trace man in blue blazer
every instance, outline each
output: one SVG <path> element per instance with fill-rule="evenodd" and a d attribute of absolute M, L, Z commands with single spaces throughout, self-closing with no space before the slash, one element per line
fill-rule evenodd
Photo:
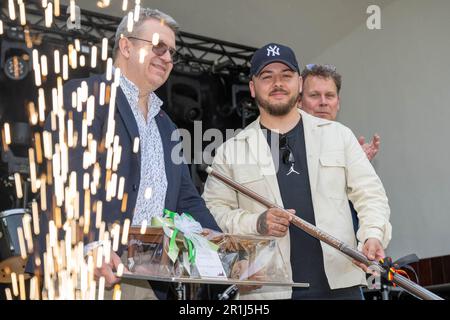
<path fill-rule="evenodd" d="M 141 9 L 138 21 L 134 23 L 132 33 L 128 29 L 128 16 L 124 17 L 117 30 L 114 51 L 114 67 L 105 75 L 98 75 L 85 79 L 71 80 L 64 85 L 64 111 L 49 113 L 44 130 L 51 133 L 54 153 L 63 153 L 62 144 L 67 146 L 69 168 L 65 171 L 67 186 L 76 181 L 79 198 L 80 216 L 85 214 L 83 223 L 87 223 L 86 210 L 90 221 L 89 232 L 84 233 L 84 244 L 96 242 L 99 232 L 95 225 L 98 203 L 102 203 L 102 218 L 108 231 L 115 222 L 122 225 L 127 218 L 134 225 L 141 225 L 155 216 L 163 216 L 163 208 L 178 212 L 188 212 L 205 228 L 220 230 L 192 182 L 187 165 L 174 159 L 172 150 L 179 142 L 175 125 L 161 108 L 163 103 L 154 93 L 167 79 L 172 69 L 175 55 L 175 37 L 178 27 L 173 18 L 157 10 Z M 42 228 L 39 253 L 45 251 L 45 236 L 48 231 L 48 221 L 55 220 L 55 207 L 65 208 L 61 195 L 64 185 L 55 180 L 50 190 L 49 211 L 40 218 Z M 113 274 L 120 261 L 119 255 L 112 253 L 112 262 L 95 270 L 96 280 L 103 275 L 107 288 L 121 281 Z M 165 299 L 169 288 L 168 284 L 152 282 L 151 286 L 158 299 Z M 26 271 L 34 271 L 35 259 L 31 259 Z M 61 126 L 65 126 L 67 136 L 61 137 Z M 86 175 L 89 179 L 89 188 L 84 188 Z M 64 168 L 53 174 L 64 176 Z M 126 298 L 142 298 L 135 295 Z"/>

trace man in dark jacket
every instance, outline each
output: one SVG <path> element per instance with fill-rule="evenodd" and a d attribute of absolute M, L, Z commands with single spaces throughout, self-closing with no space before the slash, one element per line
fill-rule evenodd
<path fill-rule="evenodd" d="M 46 131 L 51 132 L 53 150 L 63 158 L 67 149 L 68 168 L 53 168 L 54 182 L 50 190 L 49 209 L 41 218 L 42 229 L 39 252 L 45 251 L 49 220 L 55 220 L 55 207 L 59 207 L 67 218 L 71 213 L 66 211 L 68 199 L 64 188 L 76 183 L 79 213 L 86 225 L 83 242 L 93 249 L 98 239 L 99 227 L 95 222 L 101 205 L 102 217 L 108 231 L 115 224 L 122 226 L 127 219 L 130 224 L 139 226 L 150 222 L 152 217 L 162 216 L 164 208 L 176 212 L 188 212 L 205 228 L 220 230 L 193 184 L 186 164 L 172 158 L 173 149 L 179 142 L 175 125 L 161 108 L 163 103 L 154 93 L 168 78 L 173 66 L 175 54 L 175 37 L 178 27 L 173 18 L 157 10 L 141 9 L 139 19 L 133 24 L 133 31 L 129 31 L 128 16 L 124 17 L 117 30 L 114 51 L 114 67 L 110 68 L 105 75 L 70 81 L 64 86 L 64 112 L 56 112 L 49 115 L 46 122 Z M 111 263 L 103 263 L 102 267 L 95 269 L 95 278 L 105 277 L 105 287 L 110 288 L 121 280 L 114 273 L 121 260 L 118 253 L 112 252 Z M 158 299 L 167 299 L 168 284 L 152 282 L 151 286 Z M 27 271 L 33 271 L 35 259 L 31 259 Z M 133 293 L 127 299 L 143 298 Z M 67 136 L 61 135 L 63 125 Z"/>

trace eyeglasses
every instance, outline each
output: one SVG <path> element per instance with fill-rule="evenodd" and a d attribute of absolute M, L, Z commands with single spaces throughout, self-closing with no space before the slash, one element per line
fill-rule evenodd
<path fill-rule="evenodd" d="M 305 66 L 307 70 L 311 71 L 314 69 L 312 68 L 321 67 L 327 70 L 332 72 L 336 72 L 337 68 L 333 65 L 329 64 L 320 65 L 316 64 L 309 64 Z"/>
<path fill-rule="evenodd" d="M 163 42 L 160 42 L 156 45 L 153 44 L 153 42 L 148 40 L 131 36 L 130 36 L 126 38 L 133 39 L 143 41 L 151 44 L 152 46 L 152 52 L 156 55 L 162 57 L 168 50 L 170 55 L 172 63 L 176 63 L 179 59 L 179 55 L 176 49 L 170 47 Z"/>
<path fill-rule="evenodd" d="M 291 166 L 292 167 L 295 163 L 295 159 L 293 155 L 293 153 L 290 147 L 288 142 L 288 138 L 286 135 L 282 135 L 280 138 L 280 142 L 279 144 L 280 150 L 282 153 L 282 160 L 284 164 L 290 164 Z"/>

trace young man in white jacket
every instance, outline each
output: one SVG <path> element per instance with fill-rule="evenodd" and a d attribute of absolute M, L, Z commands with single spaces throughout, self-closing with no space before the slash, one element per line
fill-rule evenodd
<path fill-rule="evenodd" d="M 296 57 L 291 49 L 279 44 L 271 43 L 258 50 L 252 59 L 250 89 L 259 107 L 260 117 L 239 134 L 218 148 L 212 167 L 219 172 L 233 179 L 279 205 L 292 210 L 298 216 L 348 244 L 356 246 L 372 261 L 384 257 L 384 250 L 391 239 L 390 211 L 387 198 L 381 182 L 352 132 L 340 123 L 314 117 L 296 108 L 299 93 L 303 86 Z M 266 209 L 254 201 L 232 190 L 213 177 L 208 177 L 203 196 L 209 209 L 224 232 L 251 235 L 264 235 L 276 237 L 280 254 L 275 258 L 285 266 L 286 273 L 293 281 L 310 283 L 310 288 L 264 287 L 240 295 L 241 299 L 361 299 L 360 286 L 366 284 L 365 273 L 353 264 L 352 260 L 335 249 L 311 237 L 290 223 L 290 216 L 277 209 Z M 349 200 L 355 205 L 360 223 L 356 238 L 353 229 Z"/>

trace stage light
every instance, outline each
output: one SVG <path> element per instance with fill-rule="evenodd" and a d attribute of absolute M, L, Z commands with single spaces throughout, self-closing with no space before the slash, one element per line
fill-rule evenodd
<path fill-rule="evenodd" d="M 242 120 L 242 129 L 248 124 L 257 118 L 259 114 L 258 108 L 254 100 L 251 96 L 250 91 L 248 85 L 234 84 L 232 87 L 232 108 Z"/>
<path fill-rule="evenodd" d="M 4 71 L 7 77 L 13 80 L 20 80 L 24 79 L 27 75 L 29 71 L 29 65 L 28 63 L 23 57 L 19 56 L 13 56 L 8 58 L 5 62 L 4 69 Z"/>
<path fill-rule="evenodd" d="M 1 44 L 1 52 L 0 67 L 2 67 L 5 74 L 9 79 L 17 81 L 25 79 L 29 73 L 31 68 L 31 60 L 30 56 L 31 52 L 23 43 L 12 42 L 7 40 L 3 40 Z"/>
<path fill-rule="evenodd" d="M 169 113 L 178 121 L 189 124 L 201 119 L 203 114 L 202 107 L 202 101 L 201 86 L 199 81 L 190 77 L 178 76 L 172 76 L 167 83 L 167 93 Z"/>
<path fill-rule="evenodd" d="M 203 113 L 201 103 L 188 96 L 182 95 L 183 94 L 172 93 L 172 101 L 174 109 L 177 115 L 176 117 L 181 120 L 181 119 L 189 123 L 201 120 Z"/>

